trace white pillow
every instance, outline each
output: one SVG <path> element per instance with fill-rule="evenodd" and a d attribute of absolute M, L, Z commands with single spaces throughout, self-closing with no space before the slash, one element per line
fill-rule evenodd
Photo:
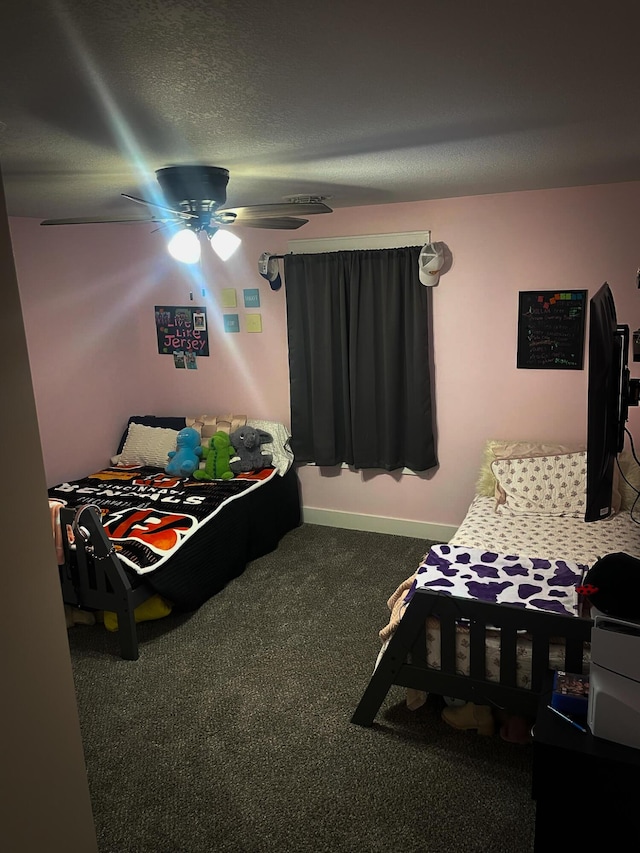
<path fill-rule="evenodd" d="M 490 466 L 496 479 L 496 498 L 498 506 L 503 505 L 514 512 L 566 516 L 584 517 L 586 502 L 586 452 L 533 457 L 496 459 Z"/>
<path fill-rule="evenodd" d="M 168 462 L 168 452 L 176 449 L 178 431 L 172 429 L 146 426 L 132 422 L 129 426 L 126 440 L 118 461 L 118 465 L 140 465 L 164 469 Z"/>

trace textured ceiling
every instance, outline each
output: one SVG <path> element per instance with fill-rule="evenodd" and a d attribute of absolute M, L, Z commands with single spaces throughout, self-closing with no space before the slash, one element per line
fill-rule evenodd
<path fill-rule="evenodd" d="M 514 0 L 440 0 L 390 3 L 377 0 L 346 0 L 340 4 L 315 0 L 81 0 L 5 0 L 0 31 L 0 157 L 10 214 L 36 217 L 144 215 L 146 210 L 119 197 L 122 192 L 148 197 L 156 188 L 154 170 L 170 164 L 202 163 L 229 168 L 228 205 L 279 202 L 284 196 L 305 193 L 329 196 L 333 208 L 540 188 L 640 180 L 639 9 L 637 2 L 518 2 Z"/>

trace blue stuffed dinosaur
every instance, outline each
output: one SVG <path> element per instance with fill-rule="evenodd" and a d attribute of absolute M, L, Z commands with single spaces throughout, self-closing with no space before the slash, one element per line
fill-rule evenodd
<path fill-rule="evenodd" d="M 166 473 L 173 476 L 185 477 L 189 477 L 198 469 L 202 450 L 200 443 L 200 434 L 194 429 L 190 427 L 186 427 L 179 431 L 176 439 L 177 449 L 168 453 L 169 461 L 164 469 Z"/>

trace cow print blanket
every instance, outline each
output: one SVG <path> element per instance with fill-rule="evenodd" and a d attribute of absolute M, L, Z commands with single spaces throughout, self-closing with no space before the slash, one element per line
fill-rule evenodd
<path fill-rule="evenodd" d="M 257 472 L 239 475 L 231 480 L 202 481 L 172 477 L 155 468 L 133 467 L 103 469 L 83 479 L 61 484 L 49 490 L 49 498 L 71 508 L 89 504 L 99 508 L 106 533 L 115 546 L 119 558 L 139 574 L 149 573 L 167 561 L 185 541 L 194 535 L 228 503 L 239 498 L 270 480 L 277 472 L 271 467 Z"/>
<path fill-rule="evenodd" d="M 418 588 L 432 589 L 446 595 L 476 599 L 490 603 L 505 603 L 511 605 L 574 616 L 579 616 L 579 598 L 575 588 L 580 584 L 588 566 L 568 561 L 524 557 L 513 555 L 502 555 L 491 551 L 444 544 L 433 546 L 418 569 L 413 583 L 405 599 L 405 603 L 409 602 Z"/>

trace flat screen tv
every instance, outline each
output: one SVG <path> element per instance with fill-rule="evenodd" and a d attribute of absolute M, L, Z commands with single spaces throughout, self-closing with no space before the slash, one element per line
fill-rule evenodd
<path fill-rule="evenodd" d="M 602 520 L 612 515 L 612 495 L 616 457 L 623 449 L 629 405 L 638 405 L 639 380 L 631 380 L 628 365 L 629 343 L 629 326 L 618 324 L 614 300 L 609 285 L 605 282 L 590 300 L 588 376 L 587 451 L 587 487 L 585 521 L 589 522 Z"/>

